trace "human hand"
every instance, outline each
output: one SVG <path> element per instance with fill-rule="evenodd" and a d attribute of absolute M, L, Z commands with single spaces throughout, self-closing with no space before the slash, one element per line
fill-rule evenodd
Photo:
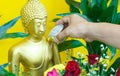
<path fill-rule="evenodd" d="M 72 14 L 74 15 L 66 16 L 62 18 L 56 22 L 56 25 L 61 24 L 65 25 L 64 26 L 64 30 L 62 31 L 56 36 L 57 40 L 56 39 L 57 43 L 59 40 L 59 42 L 64 40 L 65 38 L 69 37 L 80 38 L 87 39 L 86 35 L 88 23 L 90 23 L 78 15 L 76 14 Z"/>

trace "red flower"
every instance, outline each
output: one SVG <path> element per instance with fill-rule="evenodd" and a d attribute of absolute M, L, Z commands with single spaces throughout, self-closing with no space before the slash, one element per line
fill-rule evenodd
<path fill-rule="evenodd" d="M 88 57 L 89 64 L 92 65 L 96 63 L 98 64 L 98 62 L 100 58 L 98 54 L 90 54 Z"/>
<path fill-rule="evenodd" d="M 117 72 L 116 75 L 116 76 L 120 76 L 120 67 L 119 67 Z"/>
<path fill-rule="evenodd" d="M 73 61 L 69 61 L 67 64 L 66 69 L 65 67 L 66 72 L 65 72 L 64 76 L 79 76 L 80 72 L 81 74 L 81 68 L 80 70 L 79 65 L 76 61 L 72 60 Z"/>

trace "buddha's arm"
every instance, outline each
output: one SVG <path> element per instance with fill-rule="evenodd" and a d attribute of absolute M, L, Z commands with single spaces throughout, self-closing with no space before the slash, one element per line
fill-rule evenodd
<path fill-rule="evenodd" d="M 19 66 L 20 56 L 18 51 L 16 50 L 9 50 L 8 59 L 8 60 L 10 63 L 10 64 L 9 68 L 10 72 L 14 73 L 16 76 L 19 76 Z"/>
<path fill-rule="evenodd" d="M 52 47 L 53 53 L 53 58 L 54 64 L 59 64 L 60 62 L 60 56 L 58 50 L 57 44 L 53 42 L 53 49 Z"/>

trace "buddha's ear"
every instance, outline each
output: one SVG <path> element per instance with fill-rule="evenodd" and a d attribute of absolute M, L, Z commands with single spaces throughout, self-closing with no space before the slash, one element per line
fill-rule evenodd
<path fill-rule="evenodd" d="M 28 34 L 29 34 L 29 31 L 27 27 L 24 27 L 25 33 Z"/>

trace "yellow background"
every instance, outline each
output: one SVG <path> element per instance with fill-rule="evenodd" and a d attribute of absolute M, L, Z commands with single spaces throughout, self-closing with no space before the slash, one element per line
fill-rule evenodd
<path fill-rule="evenodd" d="M 1 25 L 16 17 L 20 15 L 20 11 L 23 6 L 27 1 L 28 0 L 0 0 L 0 15 L 2 15 L 2 17 L 0 17 L 0 25 Z M 41 1 L 45 6 L 48 12 L 47 28 L 46 35 L 48 34 L 51 29 L 54 25 L 54 22 L 53 24 L 52 19 L 56 18 L 57 17 L 56 14 L 59 13 L 69 12 L 69 8 L 67 4 L 66 5 L 65 0 L 41 0 Z M 13 39 L 8 39 L 0 40 L 0 65 L 7 62 L 8 56 L 8 51 L 11 46 L 22 39 L 23 38 L 17 38 Z M 21 22 L 21 20 L 19 20 L 15 25 L 16 26 L 12 27 L 9 31 L 8 29 L 8 32 L 24 32 Z M 65 54 L 65 52 L 61 54 L 61 57 L 66 57 Z M 76 54 L 78 53 L 75 52 L 69 52 L 75 55 Z M 87 52 L 85 48 L 84 50 L 82 47 L 82 49 L 84 52 L 85 53 Z M 118 54 L 115 56 L 119 56 L 120 54 L 120 53 L 116 53 Z M 66 60 L 64 59 L 66 58 L 62 58 L 62 61 Z M 80 51 L 79 47 L 78 50 Z M 118 9 L 119 10 L 120 12 L 120 9 Z M 120 2 L 119 3 L 120 5 Z"/>
<path fill-rule="evenodd" d="M 0 25 L 1 25 L 16 17 L 20 15 L 20 11 L 23 6 L 27 1 L 28 0 L 0 0 L 0 15 L 2 15 L 0 18 Z M 47 32 L 46 33 L 47 35 L 50 30 L 54 25 L 54 22 L 53 24 L 52 19 L 57 17 L 56 14 L 59 13 L 68 12 L 69 10 L 67 5 L 64 0 L 41 0 L 41 1 L 45 6 L 48 12 L 47 28 Z M 22 39 L 23 38 L 17 38 L 13 39 L 10 39 L 0 40 L 0 64 L 6 63 L 8 58 L 8 51 L 11 46 Z M 7 31 L 10 32 L 24 32 L 24 30 L 21 23 L 21 20 L 20 20 L 15 24 L 14 28 L 13 26 L 10 30 Z"/>

